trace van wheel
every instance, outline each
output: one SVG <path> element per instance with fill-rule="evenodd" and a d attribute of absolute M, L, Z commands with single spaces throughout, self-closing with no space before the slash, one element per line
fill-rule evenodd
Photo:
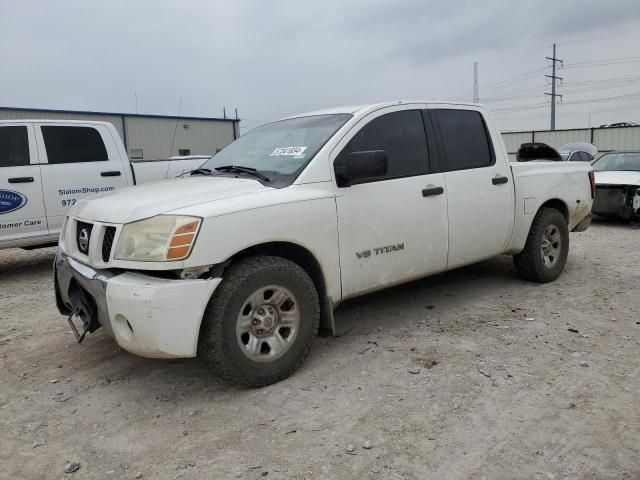
<path fill-rule="evenodd" d="M 225 381 L 252 387 L 260 387 L 277 382 L 287 377 L 300 367 L 310 350 L 312 340 L 319 328 L 320 311 L 318 295 L 312 280 L 300 266 L 283 258 L 271 256 L 256 256 L 244 259 L 230 266 L 225 272 L 224 279 L 214 293 L 205 311 L 200 339 L 200 355 L 204 357 L 212 370 Z"/>
<path fill-rule="evenodd" d="M 562 272 L 566 263 L 569 247 L 569 233 L 565 217 L 561 212 L 553 208 L 542 208 L 535 217 L 528 235 L 524 250 L 513 257 L 517 273 L 524 279 L 535 282 L 546 283 L 557 279 Z"/>

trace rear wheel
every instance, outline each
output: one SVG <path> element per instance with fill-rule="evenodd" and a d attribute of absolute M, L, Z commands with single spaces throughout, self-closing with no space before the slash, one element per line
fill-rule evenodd
<path fill-rule="evenodd" d="M 317 333 L 320 313 L 318 297 L 314 284 L 305 271 L 295 263 L 280 257 L 257 256 L 241 260 L 227 269 L 223 281 L 214 294 L 204 315 L 200 351 L 214 372 L 226 381 L 253 387 L 263 386 L 286 378 L 300 366 L 308 354 L 313 336 Z"/>
<path fill-rule="evenodd" d="M 543 208 L 538 213 L 533 222 L 523 251 L 513 257 L 517 273 L 526 280 L 543 283 L 550 282 L 558 278 L 565 266 L 569 248 L 569 233 L 565 217 L 561 212 L 553 208 Z"/>

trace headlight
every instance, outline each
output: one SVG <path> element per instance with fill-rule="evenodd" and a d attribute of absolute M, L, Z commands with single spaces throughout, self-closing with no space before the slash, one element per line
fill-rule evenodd
<path fill-rule="evenodd" d="M 148 219 L 124 225 L 119 237 L 114 258 L 119 260 L 140 261 L 173 261 L 185 259 L 189 256 L 194 243 L 202 220 L 197 217 L 169 215 L 160 215 Z"/>

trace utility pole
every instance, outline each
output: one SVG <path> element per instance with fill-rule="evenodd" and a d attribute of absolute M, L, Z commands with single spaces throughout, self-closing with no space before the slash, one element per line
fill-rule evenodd
<path fill-rule="evenodd" d="M 556 93 L 557 80 L 560 80 L 561 83 L 564 78 L 556 76 L 556 64 L 558 63 L 563 68 L 563 61 L 557 58 L 556 57 L 556 45 L 554 42 L 553 47 L 553 57 L 544 57 L 552 62 L 552 75 L 546 75 L 544 76 L 551 79 L 551 83 L 552 89 L 551 93 L 544 93 L 551 97 L 551 108 L 550 129 L 555 131 L 556 103 L 556 97 L 560 97 L 561 100 L 563 96 Z"/>
<path fill-rule="evenodd" d="M 474 74 L 473 95 L 473 103 L 479 103 L 478 84 L 478 62 L 474 62 Z"/>

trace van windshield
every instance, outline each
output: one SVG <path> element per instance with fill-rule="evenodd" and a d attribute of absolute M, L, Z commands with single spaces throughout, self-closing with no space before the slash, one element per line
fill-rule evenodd
<path fill-rule="evenodd" d="M 261 172 L 289 175 L 298 171 L 306 165 L 337 130 L 351 118 L 351 114 L 330 114 L 295 118 L 278 121 L 258 127 L 237 139 L 204 163 L 199 170 L 208 170 L 213 171 L 220 167 L 233 166 L 245 167 Z"/>

